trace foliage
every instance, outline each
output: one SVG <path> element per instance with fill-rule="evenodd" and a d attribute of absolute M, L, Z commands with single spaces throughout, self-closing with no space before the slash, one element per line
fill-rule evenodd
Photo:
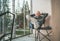
<path fill-rule="evenodd" d="M 21 13 L 17 14 L 16 23 L 17 24 L 19 24 L 19 27 L 23 28 L 24 19 L 25 17 L 25 22 L 27 25 L 27 21 L 25 16 L 28 14 L 30 14 L 29 6 L 27 0 L 25 4 L 23 1 L 23 6 L 21 10 Z"/>
<path fill-rule="evenodd" d="M 4 16 L 4 23 L 5 27 L 9 27 L 8 26 L 11 21 L 11 15 L 7 14 Z"/>

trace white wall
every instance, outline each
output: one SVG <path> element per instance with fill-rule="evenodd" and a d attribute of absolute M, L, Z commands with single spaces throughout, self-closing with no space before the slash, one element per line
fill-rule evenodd
<path fill-rule="evenodd" d="M 48 13 L 50 16 L 52 12 L 51 11 L 51 0 L 32 0 L 32 6 L 33 10 L 32 8 L 33 12 L 34 13 L 39 10 L 41 13 Z M 45 22 L 48 24 L 50 24 L 49 17 L 48 20 Z M 41 31 L 44 33 L 45 33 L 45 31 Z M 33 32 L 34 34 L 34 29 Z"/>
<path fill-rule="evenodd" d="M 52 0 L 52 13 L 51 26 L 53 27 L 54 37 L 54 41 L 60 41 L 60 0 Z"/>
<path fill-rule="evenodd" d="M 33 13 L 35 13 L 38 9 L 42 14 L 42 12 L 45 13 L 49 13 L 51 16 L 51 0 L 32 0 L 32 1 Z"/>

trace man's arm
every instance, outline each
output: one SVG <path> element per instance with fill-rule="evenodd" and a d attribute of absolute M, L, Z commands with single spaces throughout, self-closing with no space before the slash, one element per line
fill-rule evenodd
<path fill-rule="evenodd" d="M 36 15 L 34 14 L 29 15 L 32 17 L 33 17 Z"/>
<path fill-rule="evenodd" d="M 42 13 L 42 14 L 44 17 L 45 19 L 48 15 L 48 13 Z"/>

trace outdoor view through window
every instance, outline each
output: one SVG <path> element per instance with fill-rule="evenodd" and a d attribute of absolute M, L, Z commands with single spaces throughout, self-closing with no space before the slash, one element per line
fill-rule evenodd
<path fill-rule="evenodd" d="M 14 17 L 13 14 L 15 15 L 14 23 L 13 30 L 12 36 L 13 34 L 12 38 L 13 36 L 13 38 L 22 36 L 30 34 L 29 25 L 29 23 L 26 18 L 27 13 L 29 16 L 31 9 L 30 10 L 31 6 L 30 8 L 31 3 L 30 5 L 30 0 L 0 0 L 0 14 L 4 14 L 3 13 L 6 15 L 1 16 L 0 19 L 0 36 L 4 34 L 11 33 L 12 28 L 13 18 Z M 10 34 L 7 36 L 5 37 L 10 37 L 12 35 Z M 10 13 L 14 13 L 12 14 L 8 13 L 7 11 L 12 12 Z M 5 40 L 5 39 L 6 38 L 2 39 Z M 6 14 L 5 13 L 6 11 Z"/>

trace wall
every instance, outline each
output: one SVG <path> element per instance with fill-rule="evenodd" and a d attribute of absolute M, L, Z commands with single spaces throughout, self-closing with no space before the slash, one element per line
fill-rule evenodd
<path fill-rule="evenodd" d="M 34 13 L 39 10 L 41 13 L 49 13 L 47 14 L 51 15 L 52 11 L 51 13 L 51 0 L 32 0 L 32 6 L 33 10 L 32 8 L 33 12 Z M 46 26 L 50 24 L 50 15 L 47 19 L 48 20 L 44 23 L 46 24 L 48 24 L 44 26 Z M 33 33 L 36 33 L 34 31 L 36 30 L 33 30 Z M 41 32 L 46 33 L 44 31 Z"/>
<path fill-rule="evenodd" d="M 59 37 L 60 39 L 60 7 L 59 3 L 60 5 L 60 0 L 33 0 L 33 5 L 32 3 L 33 9 L 33 13 L 34 13 L 38 10 L 42 11 L 40 12 L 45 12 L 50 13 L 48 14 L 52 16 L 51 18 L 51 22 L 50 25 L 52 26 L 55 38 L 54 37 L 54 41 L 60 41 Z M 52 5 L 51 4 L 52 1 Z M 52 6 L 52 10 L 51 9 Z M 51 14 L 52 14 L 53 15 L 51 15 Z"/>
<path fill-rule="evenodd" d="M 52 8 L 51 4 L 51 0 L 32 0 L 32 6 L 33 10 L 32 8 L 33 12 L 34 13 L 39 10 L 41 13 L 47 13 L 51 16 L 48 17 L 46 22 L 44 23 L 49 24 L 50 24 L 50 20 L 52 13 L 51 6 Z M 47 23 L 47 21 L 48 21 L 48 22 Z"/>
<path fill-rule="evenodd" d="M 51 0 L 32 0 L 32 1 L 33 13 L 34 13 L 38 10 L 40 10 L 41 14 L 42 12 L 45 13 L 49 13 L 51 16 Z"/>
<path fill-rule="evenodd" d="M 60 0 L 54 0 L 50 1 L 52 2 L 52 14 L 51 25 L 52 25 L 55 37 L 54 40 L 56 41 L 60 41 Z"/>

